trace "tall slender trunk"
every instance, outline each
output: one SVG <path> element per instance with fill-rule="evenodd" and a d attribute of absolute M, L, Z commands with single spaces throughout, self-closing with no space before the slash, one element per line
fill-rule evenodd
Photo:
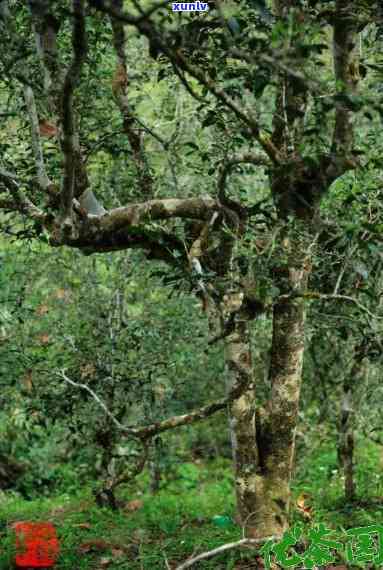
<path fill-rule="evenodd" d="M 341 405 L 339 422 L 338 451 L 338 457 L 339 465 L 344 474 L 344 488 L 345 498 L 349 501 L 355 500 L 356 491 L 354 467 L 354 420 L 355 416 L 354 401 L 354 386 L 358 385 L 359 390 L 365 371 L 365 367 L 363 363 L 363 354 L 356 349 L 355 359 L 350 373 L 344 379 L 342 387 L 343 391 Z"/>
<path fill-rule="evenodd" d="M 162 455 L 164 451 L 162 439 L 160 435 L 158 435 L 153 438 L 151 448 L 149 454 L 149 459 L 148 464 L 150 475 L 150 483 L 149 485 L 151 494 L 155 494 L 159 491 L 162 478 L 162 474 L 161 463 Z"/>
<path fill-rule="evenodd" d="M 355 497 L 354 464 L 354 440 L 353 419 L 354 413 L 352 399 L 352 393 L 348 386 L 343 385 L 343 391 L 339 423 L 339 433 L 338 454 L 340 466 L 344 473 L 344 493 L 347 501 L 352 501 Z"/>

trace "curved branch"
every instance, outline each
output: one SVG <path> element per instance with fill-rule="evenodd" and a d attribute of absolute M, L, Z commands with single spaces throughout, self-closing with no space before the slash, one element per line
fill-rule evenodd
<path fill-rule="evenodd" d="M 117 429 L 133 437 L 144 440 L 162 432 L 178 427 L 190 424 L 207 418 L 218 411 L 225 409 L 230 402 L 240 397 L 243 392 L 246 388 L 246 383 L 242 382 L 232 389 L 226 397 L 209 404 L 187 414 L 172 417 L 165 420 L 153 423 L 145 426 L 139 427 L 125 426 L 113 415 L 105 404 L 95 392 L 85 384 L 75 382 L 66 375 L 65 370 L 61 370 L 57 375 L 70 385 L 88 392 L 109 418 Z"/>
<path fill-rule="evenodd" d="M 53 232 L 50 237 L 50 245 L 53 247 L 58 247 L 62 245 L 79 249 L 86 255 L 131 249 L 139 249 L 144 251 L 148 259 L 154 259 L 166 262 L 171 265 L 179 266 L 182 263 L 186 264 L 186 256 L 183 242 L 173 235 L 161 229 L 156 229 L 152 230 L 147 227 L 136 227 L 132 228 L 123 228 L 117 231 L 113 231 L 105 233 L 97 231 L 83 231 L 73 237 L 66 237 L 62 241 L 62 236 L 58 236 L 58 232 Z"/>
<path fill-rule="evenodd" d="M 187 255 L 183 241 L 160 226 L 155 226 L 151 223 L 158 220 L 164 220 L 178 218 L 186 219 L 209 220 L 219 211 L 220 207 L 216 200 L 209 198 L 189 198 L 187 199 L 167 199 L 151 200 L 114 209 L 107 212 L 102 210 L 97 215 L 81 208 L 81 204 L 74 198 L 74 209 L 77 215 L 73 233 L 69 235 L 61 231 L 61 221 L 47 217 L 46 228 L 50 237 L 50 245 L 54 247 L 67 246 L 80 249 L 86 254 L 90 254 L 98 252 L 115 251 L 131 248 L 139 248 L 148 251 L 148 258 L 157 259 L 179 265 L 180 261 L 187 263 Z"/>
<path fill-rule="evenodd" d="M 217 186 L 217 190 L 218 200 L 222 207 L 234 226 L 236 232 L 244 229 L 248 216 L 247 209 L 235 201 L 227 197 L 226 192 L 226 185 L 227 179 L 233 168 L 237 165 L 243 163 L 250 163 L 256 165 L 270 166 L 271 164 L 266 156 L 259 155 L 252 153 L 244 153 L 230 157 L 223 162 L 219 171 Z"/>
<path fill-rule="evenodd" d="M 227 200 L 225 191 L 226 183 L 227 178 L 233 168 L 239 164 L 244 163 L 250 163 L 255 165 L 270 166 L 272 165 L 266 156 L 259 155 L 252 153 L 244 153 L 242 154 L 236 155 L 225 160 L 221 167 L 218 179 L 217 187 L 218 191 L 218 198 L 220 202 L 224 205 L 226 200 Z"/>

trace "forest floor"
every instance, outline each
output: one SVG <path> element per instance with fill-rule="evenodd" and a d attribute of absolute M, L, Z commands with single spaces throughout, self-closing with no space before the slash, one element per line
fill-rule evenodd
<path fill-rule="evenodd" d="M 11 524 L 16 521 L 50 521 L 56 526 L 62 551 L 55 567 L 58 570 L 137 570 L 174 569 L 189 557 L 241 538 L 241 529 L 233 522 L 234 512 L 233 481 L 229 460 L 220 459 L 205 463 L 201 461 L 180 464 L 166 483 L 155 495 L 147 493 L 148 484 L 147 475 L 140 477 L 135 486 L 120 491 L 121 509 L 116 512 L 96 507 L 90 488 L 54 497 L 40 498 L 27 501 L 14 494 L 0 494 L 0 569 L 6 570 L 14 568 L 14 538 Z M 337 469 L 335 448 L 325 445 L 313 451 L 298 468 L 294 489 L 294 500 L 292 512 L 292 524 L 303 523 L 303 545 L 309 530 L 319 523 L 340 534 L 351 528 L 383 525 L 383 482 L 380 459 L 381 449 L 372 444 L 364 444 L 358 449 L 359 461 L 356 472 L 359 498 L 351 504 L 342 499 L 342 478 Z M 263 560 L 253 551 L 243 547 L 194 565 L 195 569 L 263 569 Z M 374 566 L 347 565 L 343 554 L 330 565 L 319 568 L 383 568 L 382 564 Z"/>

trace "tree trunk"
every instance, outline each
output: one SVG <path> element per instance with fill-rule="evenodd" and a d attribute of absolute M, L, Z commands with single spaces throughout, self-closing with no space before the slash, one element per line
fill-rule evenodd
<path fill-rule="evenodd" d="M 344 473 L 344 491 L 346 500 L 350 502 L 354 500 L 355 496 L 354 467 L 354 443 L 353 420 L 353 412 L 351 398 L 350 400 L 351 392 L 349 391 L 344 391 L 341 406 L 341 411 L 339 425 L 339 448 L 338 453 L 340 462 L 340 466 Z"/>
<path fill-rule="evenodd" d="M 248 326 L 246 319 L 238 319 L 232 332 L 226 339 L 226 357 L 228 365 L 229 386 L 239 382 L 247 381 L 247 388 L 242 397 L 231 404 L 229 412 L 235 470 L 236 490 L 238 517 L 247 537 L 260 538 L 273 535 L 280 537 L 287 528 L 290 497 L 290 482 L 293 468 L 294 452 L 304 348 L 305 307 L 303 299 L 292 295 L 275 304 L 273 314 L 273 330 L 270 367 L 271 396 L 267 406 L 256 411 Z M 300 269 L 290 266 L 286 271 L 283 287 L 284 291 L 304 293 L 310 269 L 305 251 L 301 258 Z"/>
<path fill-rule="evenodd" d="M 281 535 L 287 528 L 290 503 L 290 484 L 294 462 L 295 440 L 302 372 L 304 347 L 305 310 L 302 299 L 289 299 L 275 305 L 274 310 L 270 370 L 271 396 L 264 412 L 260 411 L 257 424 L 257 438 L 259 449 L 260 465 L 257 489 L 259 504 L 257 516 L 254 522 L 257 536 Z M 308 275 L 302 275 L 302 279 L 306 281 Z"/>
<path fill-rule="evenodd" d="M 161 461 L 163 450 L 164 452 L 161 436 L 158 435 L 153 438 L 151 448 L 149 454 L 149 461 L 148 463 L 150 475 L 150 491 L 153 495 L 159 491 L 162 477 L 161 466 Z"/>
<path fill-rule="evenodd" d="M 258 465 L 258 454 L 256 442 L 255 423 L 255 395 L 249 333 L 249 322 L 245 319 L 238 319 L 235 323 L 234 330 L 225 338 L 225 354 L 227 373 L 227 391 L 233 389 L 240 383 L 246 383 L 246 388 L 240 397 L 229 404 L 229 422 L 234 466 L 237 507 L 237 518 L 239 523 L 246 528 L 251 524 L 251 517 L 256 505 L 256 501 L 254 481 Z"/>
<path fill-rule="evenodd" d="M 344 491 L 346 500 L 351 502 L 355 499 L 356 491 L 354 476 L 354 415 L 355 417 L 353 387 L 361 381 L 364 373 L 363 359 L 363 355 L 356 350 L 355 360 L 350 373 L 345 378 L 342 386 L 343 390 L 340 413 L 339 426 L 338 459 L 340 469 L 342 469 L 344 474 Z"/>

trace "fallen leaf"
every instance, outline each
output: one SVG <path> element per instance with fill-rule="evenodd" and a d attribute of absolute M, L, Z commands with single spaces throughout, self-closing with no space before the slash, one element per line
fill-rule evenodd
<path fill-rule="evenodd" d="M 37 307 L 35 312 L 37 316 L 42 316 L 48 313 L 49 311 L 49 306 L 45 304 L 42 304 Z"/>
<path fill-rule="evenodd" d="M 82 543 L 78 548 L 78 552 L 81 554 L 86 554 L 90 552 L 98 552 L 107 550 L 110 546 L 110 544 L 105 541 L 101 539 L 95 539 Z"/>
<path fill-rule="evenodd" d="M 92 525 L 89 523 L 85 523 L 87 522 L 83 523 L 74 524 L 73 527 L 77 528 L 86 529 L 91 529 Z"/>
<path fill-rule="evenodd" d="M 27 371 L 22 378 L 22 382 L 23 386 L 26 390 L 26 391 L 31 392 L 33 389 L 33 373 L 32 369 L 28 369 Z"/>
<path fill-rule="evenodd" d="M 41 344 L 45 344 L 45 345 L 49 343 L 50 341 L 50 335 L 46 333 L 42 333 L 37 336 L 39 337 L 37 337 Z"/>
<path fill-rule="evenodd" d="M 103 568 L 108 566 L 112 563 L 112 559 L 110 558 L 102 558 L 99 562 L 100 567 Z"/>
<path fill-rule="evenodd" d="M 53 294 L 54 298 L 65 301 L 65 302 L 69 302 L 71 294 L 70 290 L 61 288 L 58 288 Z"/>
<path fill-rule="evenodd" d="M 134 499 L 136 500 L 132 500 L 125 504 L 124 509 L 130 512 L 133 512 L 138 510 L 142 508 L 143 506 L 143 501 L 139 499 Z"/>
<path fill-rule="evenodd" d="M 310 519 L 313 517 L 312 507 L 306 504 L 306 501 L 310 498 L 308 494 L 306 493 L 301 493 L 297 499 L 296 503 L 297 509 L 305 518 Z"/>
<path fill-rule="evenodd" d="M 54 124 L 49 122 L 46 120 L 40 120 L 39 123 L 39 127 L 40 135 L 44 137 L 51 137 L 56 135 L 57 133 L 57 128 Z"/>

